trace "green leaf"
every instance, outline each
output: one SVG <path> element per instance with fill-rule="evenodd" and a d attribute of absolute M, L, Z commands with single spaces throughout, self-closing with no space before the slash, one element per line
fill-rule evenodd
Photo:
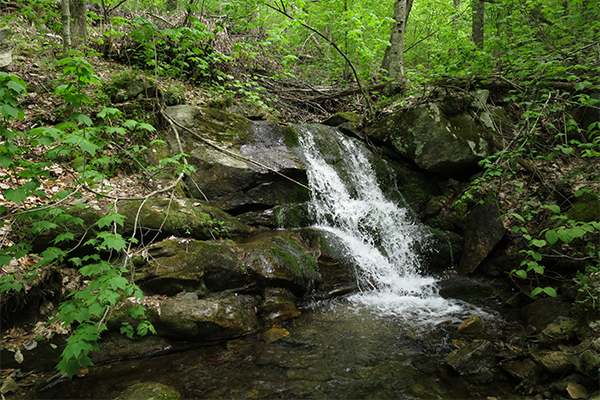
<path fill-rule="evenodd" d="M 539 248 L 543 247 L 548 243 L 544 240 L 534 239 L 532 240 L 531 240 L 530 244 Z"/>
<path fill-rule="evenodd" d="M 82 123 L 89 127 L 93 125 L 93 122 L 90 117 L 84 114 L 80 113 L 73 113 L 71 116 L 71 118 L 79 122 L 80 123 Z"/>
<path fill-rule="evenodd" d="M 6 199 L 7 200 L 12 201 L 17 204 L 21 202 L 26 199 L 27 196 L 25 192 L 22 188 L 18 188 L 20 189 L 6 189 L 3 194 Z"/>
<path fill-rule="evenodd" d="M 544 205 L 543 208 L 546 208 L 552 211 L 557 214 L 561 213 L 560 212 L 560 207 L 557 205 Z"/>
<path fill-rule="evenodd" d="M 543 288 L 543 290 L 548 296 L 552 297 L 556 297 L 557 295 L 557 293 L 555 289 L 551 287 L 547 287 Z"/>
<path fill-rule="evenodd" d="M 557 242 L 559 238 L 556 231 L 554 230 L 549 230 L 545 232 L 545 236 L 546 240 L 549 245 L 553 245 Z"/>
<path fill-rule="evenodd" d="M 515 273 L 518 276 L 523 279 L 527 279 L 527 272 L 521 269 L 520 270 L 516 270 Z"/>
<path fill-rule="evenodd" d="M 98 227 L 103 228 L 110 225 L 114 223 L 120 226 L 123 226 L 125 218 L 125 216 L 124 215 L 113 212 L 112 212 L 107 215 L 103 217 L 96 223 Z"/>
<path fill-rule="evenodd" d="M 542 292 L 543 289 L 540 287 L 538 287 L 534 289 L 531 293 L 531 297 L 534 297 Z"/>

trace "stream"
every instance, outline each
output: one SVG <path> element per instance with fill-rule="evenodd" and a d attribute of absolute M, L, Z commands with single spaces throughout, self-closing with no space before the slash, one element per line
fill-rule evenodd
<path fill-rule="evenodd" d="M 184 398 L 209 399 L 219 398 L 410 399 L 456 399 L 473 398 L 473 393 L 445 363 L 444 358 L 452 349 L 452 340 L 461 337 L 455 328 L 471 315 L 478 315 L 489 324 L 505 324 L 495 312 L 478 308 L 462 301 L 443 298 L 439 295 L 436 279 L 422 273 L 417 249 L 428 246 L 427 231 L 412 218 L 407 210 L 386 199 L 379 187 L 362 142 L 346 138 L 336 129 L 329 129 L 327 139 L 314 135 L 310 125 L 298 127 L 309 173 L 309 183 L 314 192 L 310 211 L 316 216 L 316 227 L 327 232 L 333 243 L 357 266 L 358 292 L 335 300 L 312 301 L 308 299 L 300 317 L 281 323 L 280 337 L 273 341 L 265 332 L 208 346 L 192 345 L 188 350 L 152 358 L 123 361 L 91 369 L 89 374 L 66 385 L 59 385 L 37 394 L 38 398 L 115 398 L 132 383 L 147 381 L 159 382 L 175 387 Z M 507 395 L 514 385 L 494 383 L 482 388 L 481 397 Z M 320 152 L 324 139 L 341 155 L 333 160 Z"/>

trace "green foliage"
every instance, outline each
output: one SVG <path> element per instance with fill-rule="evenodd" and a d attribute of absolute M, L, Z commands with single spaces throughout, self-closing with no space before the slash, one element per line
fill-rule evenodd
<path fill-rule="evenodd" d="M 15 75 L 0 71 L 0 133 L 2 137 L 0 144 L 0 165 L 13 176 L 19 178 L 18 185 L 4 192 L 5 199 L 14 204 L 13 209 L 2 205 L 3 224 L 17 222 L 23 226 L 21 242 L 0 249 L 0 267 L 30 254 L 32 245 L 25 240 L 55 229 L 62 225 L 83 226 L 84 221 L 58 205 L 69 197 L 80 197 L 83 190 L 94 190 L 98 195 L 102 193 L 101 181 L 108 176 L 115 158 L 108 156 L 109 145 L 119 138 L 137 131 L 154 131 L 152 125 L 132 120 L 121 120 L 121 111 L 108 107 L 91 117 L 86 111 L 92 102 L 85 90 L 89 85 L 99 83 L 88 61 L 76 55 L 59 60 L 56 64 L 62 73 L 61 83 L 56 90 L 68 106 L 68 114 L 65 121 L 53 127 L 37 127 L 24 134 L 9 127 L 12 119 L 22 119 L 24 115 L 19 106 L 19 99 L 26 91 L 24 82 Z M 57 368 L 71 377 L 81 369 L 93 364 L 88 354 L 98 349 L 97 343 L 106 327 L 106 317 L 128 297 L 143 299 L 143 292 L 130 280 L 129 257 L 121 257 L 137 239 L 123 237 L 119 232 L 126 218 L 115 210 L 95 222 L 95 236 L 80 244 L 95 248 L 94 254 L 81 257 L 73 257 L 75 234 L 69 231 L 54 236 L 52 247 L 45 248 L 38 260 L 26 273 L 5 275 L 0 278 L 0 292 L 21 291 L 25 283 L 35 278 L 43 268 L 66 263 L 78 268 L 86 283 L 80 290 L 72 292 L 60 305 L 54 320 L 71 327 L 72 331 Z M 52 180 L 48 167 L 57 163 L 63 163 L 64 167 L 72 170 L 77 186 L 59 192 L 49 199 L 40 188 L 41 180 Z M 31 195 L 43 201 L 44 207 L 17 208 Z M 143 321 L 136 327 L 136 334 L 143 335 L 156 332 L 148 321 Z M 180 163 L 182 156 L 175 156 L 160 165 L 174 165 L 178 168 L 192 168 Z M 38 158 L 29 156 L 38 146 L 45 146 L 46 151 Z M 143 307 L 129 310 L 134 318 L 144 318 Z M 134 331 L 124 327 L 124 334 L 132 335 Z"/>

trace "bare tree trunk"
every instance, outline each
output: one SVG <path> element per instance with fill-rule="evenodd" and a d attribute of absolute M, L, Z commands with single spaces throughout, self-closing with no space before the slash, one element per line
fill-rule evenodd
<path fill-rule="evenodd" d="M 71 35 L 71 17 L 69 0 L 61 0 L 62 12 L 61 16 L 62 26 L 62 32 L 63 44 L 64 52 L 66 53 L 72 48 Z"/>
<path fill-rule="evenodd" d="M 473 41 L 479 49 L 483 50 L 484 46 L 484 24 L 485 4 L 484 0 L 476 0 L 473 4 L 472 29 L 472 39 Z"/>
<path fill-rule="evenodd" d="M 73 19 L 71 25 L 71 41 L 73 46 L 76 47 L 87 44 L 87 24 L 85 12 L 86 12 L 86 8 L 84 0 L 71 0 L 70 5 L 71 16 Z"/>
<path fill-rule="evenodd" d="M 382 63 L 382 68 L 387 70 L 390 83 L 386 89 L 388 93 L 403 91 L 405 82 L 404 61 L 404 43 L 407 21 L 413 4 L 413 0 L 396 0 L 394 4 L 394 22 L 392 29 L 390 40 L 390 46 L 385 50 L 384 59 Z"/>

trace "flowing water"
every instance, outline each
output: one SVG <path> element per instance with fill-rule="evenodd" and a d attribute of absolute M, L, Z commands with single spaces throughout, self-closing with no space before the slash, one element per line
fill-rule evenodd
<path fill-rule="evenodd" d="M 326 138 L 313 136 L 314 126 L 298 127 L 306 158 L 313 195 L 312 209 L 319 228 L 330 233 L 357 267 L 360 291 L 344 298 L 313 303 L 304 310 L 301 317 L 281 324 L 291 334 L 274 342 L 266 341 L 261 334 L 144 360 L 125 361 L 93 369 L 86 378 L 37 394 L 38 398 L 114 398 L 129 385 L 141 381 L 161 382 L 173 386 L 186 398 L 227 398 L 412 399 L 459 399 L 469 397 L 469 393 L 452 371 L 444 367 L 443 357 L 451 351 L 450 342 L 456 334 L 456 324 L 474 313 L 485 317 L 485 313 L 465 303 L 444 299 L 438 295 L 435 279 L 422 274 L 417 248 L 427 247 L 429 239 L 426 231 L 410 217 L 409 211 L 386 199 L 380 189 L 363 147 L 356 141 L 343 137 L 337 129 L 327 128 Z M 328 154 L 321 154 L 322 142 L 329 142 Z M 502 392 L 490 385 L 487 389 L 494 395 Z M 341 156 L 331 158 L 332 145 Z"/>
<path fill-rule="evenodd" d="M 434 278 L 421 275 L 420 260 L 416 248 L 428 248 L 429 233 L 412 218 L 408 210 L 399 206 L 386 198 L 379 187 L 376 176 L 366 155 L 364 143 L 344 137 L 338 129 L 327 129 L 327 152 L 331 152 L 332 142 L 339 148 L 340 159 L 328 160 L 328 154 L 321 154 L 323 137 L 314 136 L 312 125 L 305 125 L 298 128 L 301 134 L 301 142 L 308 165 L 309 182 L 313 192 L 312 211 L 318 222 L 318 227 L 335 235 L 357 268 L 360 292 L 350 297 L 352 303 L 376 310 L 382 315 L 393 315 L 423 328 L 448 320 L 455 320 L 472 311 L 468 305 L 444 299 L 438 295 Z"/>

